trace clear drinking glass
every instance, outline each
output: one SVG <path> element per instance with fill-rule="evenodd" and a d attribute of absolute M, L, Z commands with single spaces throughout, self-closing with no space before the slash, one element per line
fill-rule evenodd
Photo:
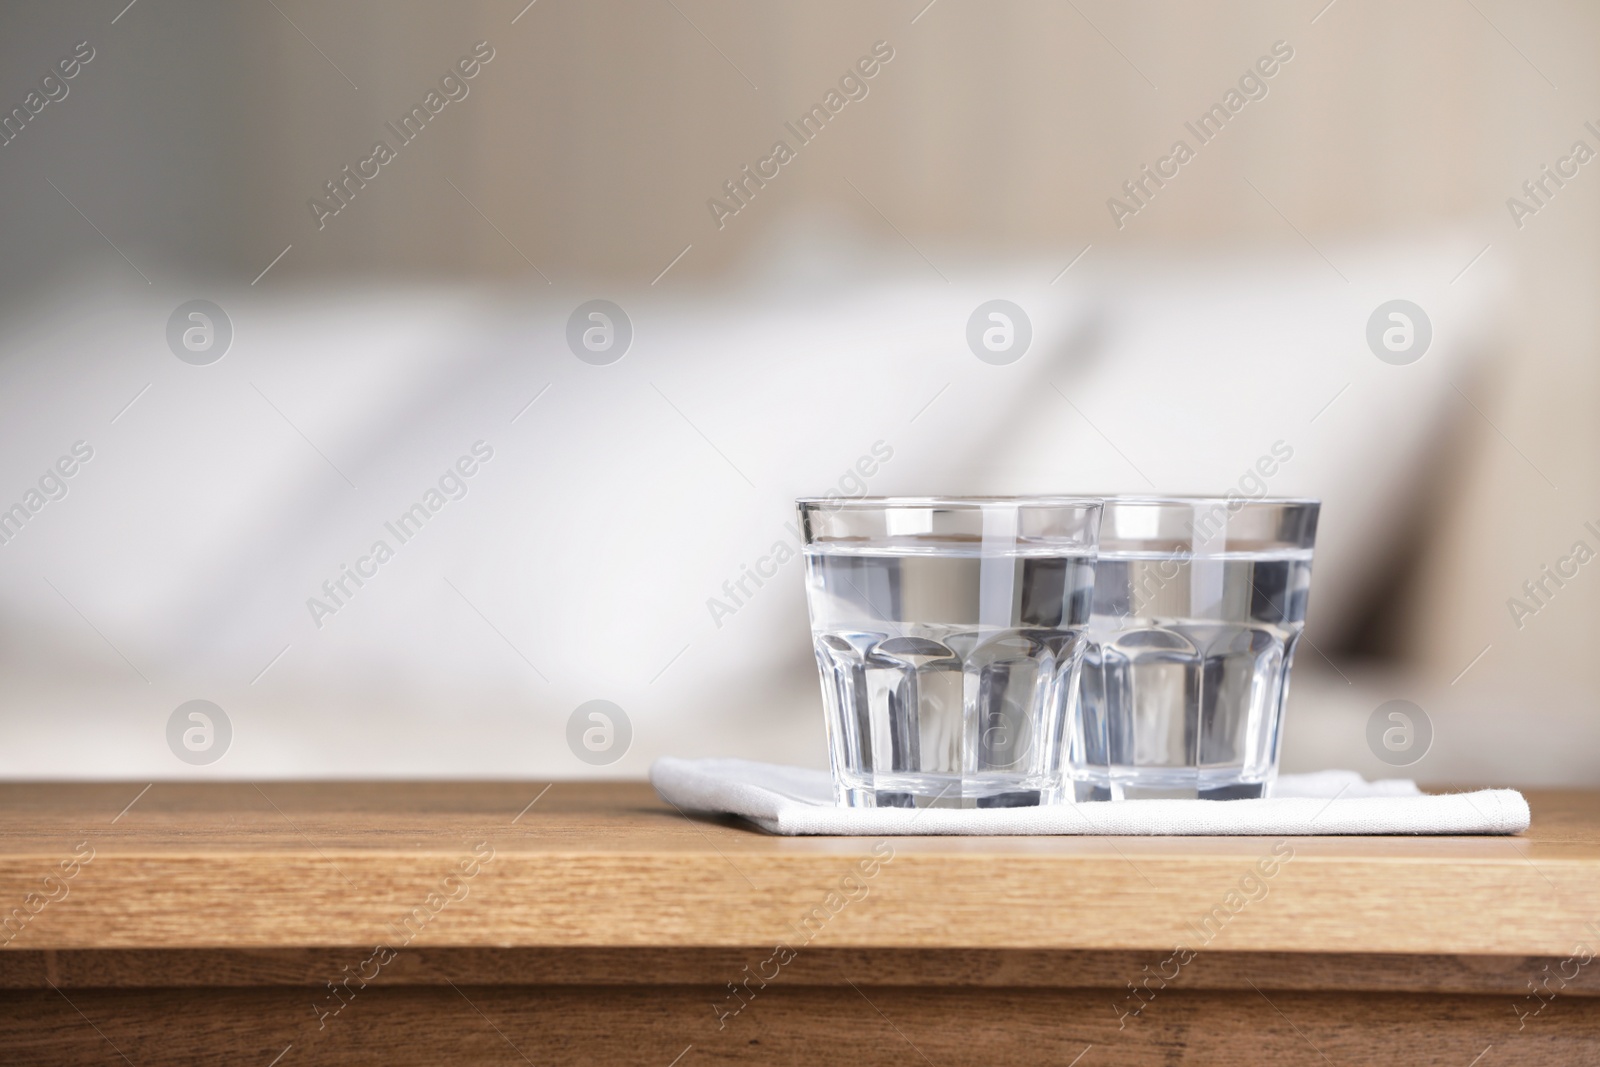
<path fill-rule="evenodd" d="M 941 807 L 1019 806 L 1053 802 L 1062 797 L 1065 733 L 1076 699 L 1093 586 L 1100 501 L 1075 498 L 861 498 L 797 501 L 804 533 L 808 602 L 825 706 L 832 769 L 839 802 L 850 806 Z"/>
<path fill-rule="evenodd" d="M 1073 729 L 1068 760 L 1077 800 L 1149 797 L 1249 798 L 1267 795 L 1276 774 L 1290 667 L 1304 624 L 1319 503 L 1314 500 L 1197 498 L 1106 498 L 1079 713 Z"/>

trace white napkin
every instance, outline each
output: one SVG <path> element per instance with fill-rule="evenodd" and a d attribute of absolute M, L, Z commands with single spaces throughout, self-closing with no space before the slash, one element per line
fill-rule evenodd
<path fill-rule="evenodd" d="M 846 808 L 835 805 L 830 776 L 825 772 L 737 759 L 680 759 L 659 758 L 651 768 L 651 781 L 663 799 L 682 809 L 738 815 L 780 835 L 1273 835 L 1512 834 L 1528 829 L 1530 815 L 1526 800 L 1514 789 L 1488 789 L 1465 793 L 1424 795 L 1411 780 L 1364 781 L 1357 772 L 1333 770 L 1301 775 L 1279 775 L 1271 798 L 1239 800 L 1140 800 L 1003 808 L 965 809 Z"/>

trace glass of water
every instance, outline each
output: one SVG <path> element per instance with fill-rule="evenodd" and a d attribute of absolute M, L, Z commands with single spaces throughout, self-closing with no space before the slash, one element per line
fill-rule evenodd
<path fill-rule="evenodd" d="M 1096 498 L 813 498 L 798 501 L 804 535 L 808 603 L 823 694 L 836 794 L 843 806 L 998 807 L 1058 802 L 1063 796 L 1066 731 L 1074 712 L 1093 587 L 1100 503 Z"/>
<path fill-rule="evenodd" d="M 1313 499 L 1171 498 L 1106 498 L 1100 532 L 1100 548 L 1078 718 L 1073 725 L 1068 762 L 1077 800 L 1153 797 L 1250 798 L 1268 795 L 1276 774 L 1290 667 L 1304 624 L 1319 503 Z"/>

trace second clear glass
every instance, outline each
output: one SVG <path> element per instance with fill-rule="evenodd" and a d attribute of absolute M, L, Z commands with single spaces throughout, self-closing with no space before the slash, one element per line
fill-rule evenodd
<path fill-rule="evenodd" d="M 1090 635 L 1068 761 L 1077 800 L 1153 797 L 1246 798 L 1266 796 L 1276 775 L 1290 668 L 1304 624 L 1319 503 L 1310 499 L 1175 498 L 1105 498 Z"/>

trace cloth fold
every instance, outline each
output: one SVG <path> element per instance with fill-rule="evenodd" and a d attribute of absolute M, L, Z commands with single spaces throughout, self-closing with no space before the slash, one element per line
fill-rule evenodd
<path fill-rule="evenodd" d="M 662 798 L 681 809 L 737 815 L 774 834 L 865 836 L 920 835 L 1249 835 L 1279 836 L 1424 834 L 1433 835 L 1512 834 L 1528 829 L 1530 814 L 1525 798 L 1514 789 L 1492 789 L 1450 794 L 1424 795 L 1410 779 L 1366 781 L 1357 772 L 1332 770 L 1300 775 L 1279 775 L 1271 798 L 1240 800 L 1140 800 L 1007 808 L 961 809 L 850 808 L 837 806 L 827 772 L 737 759 L 683 759 L 663 757 L 652 765 L 650 780 Z"/>

